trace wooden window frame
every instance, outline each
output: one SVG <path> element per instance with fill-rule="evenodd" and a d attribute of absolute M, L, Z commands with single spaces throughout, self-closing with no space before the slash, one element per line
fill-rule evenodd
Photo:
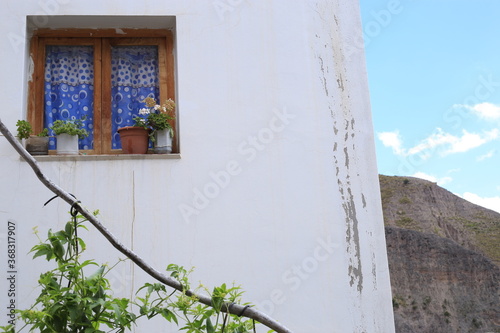
<path fill-rule="evenodd" d="M 155 29 L 64 29 L 60 30 L 42 29 L 35 31 L 30 43 L 30 55 L 34 65 L 33 78 L 28 84 L 28 120 L 33 126 L 34 132 L 38 133 L 43 129 L 44 119 L 44 94 L 45 50 L 47 45 L 92 45 L 94 49 L 94 122 L 93 126 L 94 136 L 93 150 L 83 150 L 82 153 L 90 155 L 113 154 L 122 154 L 122 149 L 112 149 L 111 144 L 112 135 L 111 130 L 111 47 L 117 45 L 158 45 L 160 102 L 170 98 L 175 100 L 174 63 L 173 52 L 173 38 L 171 30 Z M 173 152 L 178 154 L 178 133 L 175 120 L 171 122 L 176 134 L 173 145 Z"/>

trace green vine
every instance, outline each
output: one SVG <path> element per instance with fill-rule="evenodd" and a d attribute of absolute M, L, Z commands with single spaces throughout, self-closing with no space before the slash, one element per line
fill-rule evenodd
<path fill-rule="evenodd" d="M 16 310 L 18 316 L 17 321 L 25 324 L 17 330 L 13 325 L 0 326 L 0 332 L 7 333 L 21 332 L 26 329 L 43 333 L 85 333 L 126 332 L 131 330 L 138 318 L 143 317 L 150 319 L 159 315 L 168 321 L 177 324 L 181 330 L 191 333 L 235 333 L 256 332 L 254 322 L 232 314 L 228 314 L 225 307 L 229 304 L 240 302 L 242 292 L 239 286 L 229 287 L 225 284 L 214 288 L 211 293 L 212 307 L 199 303 L 196 297 L 187 294 L 190 289 L 189 274 L 193 271 L 174 264 L 168 265 L 166 271 L 184 287 L 182 291 L 168 291 L 166 286 L 160 283 L 147 283 L 137 291 L 135 299 L 121 298 L 114 297 L 106 276 L 116 265 L 110 267 L 99 265 L 93 260 L 85 260 L 82 256 L 86 249 L 86 244 L 78 234 L 79 229 L 87 229 L 84 224 L 87 220 L 83 216 L 75 214 L 74 218 L 66 224 L 64 229 L 56 232 L 49 230 L 47 240 L 32 247 L 33 258 L 44 257 L 47 261 L 57 263 L 56 268 L 41 274 L 38 281 L 41 291 L 34 303 L 28 310 Z M 86 276 L 84 272 L 93 266 L 97 267 L 92 275 Z M 204 286 L 197 287 L 208 292 Z"/>

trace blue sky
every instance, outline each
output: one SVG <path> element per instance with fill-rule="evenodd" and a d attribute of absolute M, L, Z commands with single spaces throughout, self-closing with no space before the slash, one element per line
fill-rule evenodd
<path fill-rule="evenodd" d="M 379 173 L 387 175 L 414 176 L 430 180 L 470 201 L 500 212 L 500 0 L 360 0 L 365 46 Z"/>

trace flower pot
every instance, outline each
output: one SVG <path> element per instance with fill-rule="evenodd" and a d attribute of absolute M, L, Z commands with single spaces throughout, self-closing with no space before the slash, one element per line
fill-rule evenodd
<path fill-rule="evenodd" d="M 148 149 L 149 139 L 149 131 L 141 127 L 128 126 L 130 127 L 124 127 L 117 130 L 120 135 L 121 142 L 122 148 L 123 153 L 128 154 L 146 154 Z"/>
<path fill-rule="evenodd" d="M 64 133 L 65 134 L 60 134 L 56 136 L 57 138 L 57 154 L 60 155 L 78 155 L 78 136 L 76 135 L 71 135 Z"/>
<path fill-rule="evenodd" d="M 48 155 L 48 153 L 49 137 L 29 136 L 31 137 L 26 140 L 26 150 L 32 155 Z"/>
<path fill-rule="evenodd" d="M 157 154 L 168 154 L 172 152 L 172 133 L 170 129 L 165 129 L 163 130 L 158 130 L 155 132 L 154 153 Z"/>

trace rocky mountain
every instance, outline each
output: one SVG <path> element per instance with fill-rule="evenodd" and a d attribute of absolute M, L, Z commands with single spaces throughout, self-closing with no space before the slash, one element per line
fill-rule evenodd
<path fill-rule="evenodd" d="M 397 333 L 479 333 L 500 332 L 500 214 L 473 204 L 428 181 L 410 177 L 391 177 L 380 175 L 380 182 L 384 219 L 386 226 L 386 237 L 392 288 L 395 319 Z"/>

